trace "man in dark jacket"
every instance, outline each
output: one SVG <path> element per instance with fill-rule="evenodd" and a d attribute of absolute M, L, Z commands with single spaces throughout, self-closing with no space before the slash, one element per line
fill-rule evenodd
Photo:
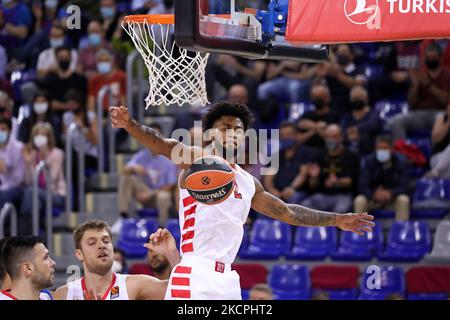
<path fill-rule="evenodd" d="M 393 151 L 391 137 L 387 136 L 378 136 L 376 142 L 376 151 L 365 159 L 362 163 L 358 188 L 359 194 L 354 201 L 354 208 L 356 212 L 363 212 L 384 209 L 396 209 L 396 220 L 409 220 L 409 214 L 410 200 L 407 194 L 407 190 L 409 181 L 408 168 L 409 168 L 407 160 L 401 155 Z"/>

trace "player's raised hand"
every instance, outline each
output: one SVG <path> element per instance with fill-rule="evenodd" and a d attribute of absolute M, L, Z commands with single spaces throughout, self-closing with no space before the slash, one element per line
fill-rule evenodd
<path fill-rule="evenodd" d="M 130 116 L 127 108 L 122 106 L 118 107 L 110 107 L 109 110 L 111 114 L 111 120 L 113 128 L 126 128 L 130 120 Z"/>
<path fill-rule="evenodd" d="M 96 294 L 93 288 L 89 288 L 91 289 L 85 290 L 84 289 L 83 294 L 84 300 L 102 300 L 102 297 L 100 295 Z"/>
<path fill-rule="evenodd" d="M 159 228 L 155 233 L 151 234 L 149 238 L 149 242 L 143 245 L 148 249 L 151 250 L 158 254 L 166 255 L 170 252 L 177 251 L 175 240 L 172 235 L 167 229 L 163 229 Z"/>
<path fill-rule="evenodd" d="M 370 215 L 366 213 L 360 214 L 337 214 L 336 219 L 336 226 L 345 231 L 350 231 L 355 233 L 361 236 L 364 235 L 364 232 L 371 232 L 375 224 L 372 220 L 374 220 L 374 216 Z"/>

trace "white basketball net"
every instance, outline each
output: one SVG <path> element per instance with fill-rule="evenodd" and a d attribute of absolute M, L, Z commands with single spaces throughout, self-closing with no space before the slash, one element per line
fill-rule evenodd
<path fill-rule="evenodd" d="M 131 22 L 124 23 L 122 26 L 130 36 L 136 48 L 143 58 L 149 73 L 149 81 L 150 87 L 148 97 L 145 99 L 147 108 L 151 106 L 158 106 L 162 104 L 169 105 L 176 104 L 180 106 L 186 103 L 193 105 L 204 105 L 208 104 L 205 76 L 205 70 L 209 55 L 209 53 L 203 52 L 190 52 L 175 45 L 175 41 L 171 41 L 171 31 L 174 25 L 150 24 L 145 21 L 145 23 Z"/>

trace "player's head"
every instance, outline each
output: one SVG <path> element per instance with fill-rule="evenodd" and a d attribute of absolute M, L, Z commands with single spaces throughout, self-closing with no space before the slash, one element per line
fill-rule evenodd
<path fill-rule="evenodd" d="M 3 255 L 3 260 L 6 271 L 11 278 L 13 284 L 17 281 L 30 281 L 35 289 L 42 290 L 53 285 L 55 269 L 55 263 L 51 258 L 48 250 L 39 238 L 34 236 L 20 236 L 16 237 L 12 237 L 8 239 L 2 251 Z"/>
<path fill-rule="evenodd" d="M 113 264 L 114 256 L 111 231 L 109 225 L 104 221 L 93 219 L 85 222 L 74 229 L 75 255 L 79 261 L 83 263 L 85 270 L 98 275 L 106 275 L 111 269 Z"/>
<path fill-rule="evenodd" d="M 170 266 L 169 262 L 165 256 L 156 253 L 152 250 L 148 250 L 147 256 L 147 260 L 148 264 L 153 271 L 157 273 L 161 273 L 168 269 Z"/>
<path fill-rule="evenodd" d="M 273 296 L 272 289 L 266 284 L 255 284 L 251 289 L 249 293 L 249 300 L 273 300 Z"/>
<path fill-rule="evenodd" d="M 0 285 L 1 283 L 0 289 L 3 290 L 10 289 L 11 287 L 11 279 L 9 275 L 6 270 L 3 259 L 3 249 L 8 239 L 9 238 L 4 238 L 0 240 Z"/>
<path fill-rule="evenodd" d="M 229 150 L 234 152 L 236 150 L 242 145 L 245 139 L 245 132 L 249 127 L 253 119 L 253 117 L 247 106 L 241 104 L 230 102 L 219 102 L 211 107 L 203 119 L 203 124 L 205 131 L 211 129 L 211 133 L 210 138 L 215 144 L 217 148 L 222 148 L 222 150 Z"/>

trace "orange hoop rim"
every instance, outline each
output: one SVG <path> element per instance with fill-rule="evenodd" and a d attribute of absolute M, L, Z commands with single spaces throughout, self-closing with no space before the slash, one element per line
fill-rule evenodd
<path fill-rule="evenodd" d="M 148 14 L 146 15 L 133 15 L 125 16 L 123 21 L 126 23 L 152 24 L 159 24 L 168 25 L 175 24 L 175 15 L 173 14 Z"/>

